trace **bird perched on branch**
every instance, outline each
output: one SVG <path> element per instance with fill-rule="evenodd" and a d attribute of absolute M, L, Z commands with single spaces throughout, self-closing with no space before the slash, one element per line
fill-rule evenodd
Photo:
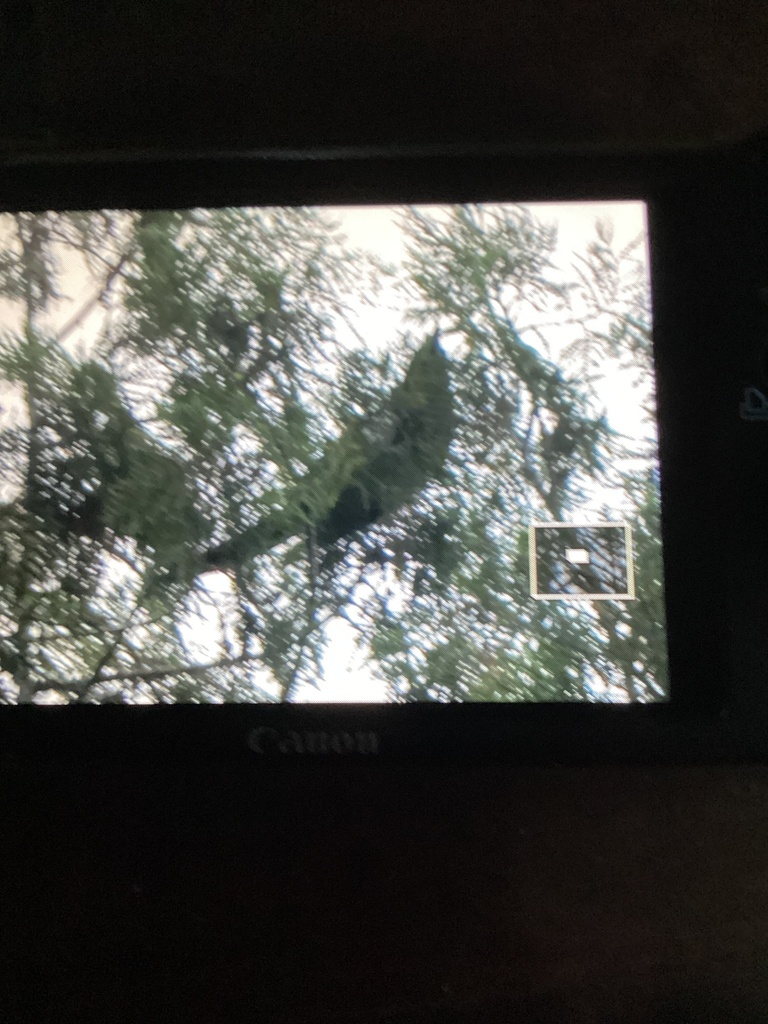
<path fill-rule="evenodd" d="M 352 422 L 342 436 L 333 443 L 290 493 L 275 493 L 275 510 L 264 515 L 259 522 L 206 554 L 206 563 L 213 568 L 231 568 L 262 554 L 294 536 L 311 535 L 314 543 L 324 548 L 365 529 L 411 502 L 429 481 L 441 476 L 453 432 L 454 418 L 447 360 L 436 332 L 414 354 L 403 381 L 393 389 L 384 408 Z"/>

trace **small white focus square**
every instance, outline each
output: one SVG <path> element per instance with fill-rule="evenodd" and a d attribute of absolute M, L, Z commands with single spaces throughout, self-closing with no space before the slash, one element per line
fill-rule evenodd
<path fill-rule="evenodd" d="M 631 526 L 618 522 L 571 523 L 533 523 L 529 528 L 530 579 L 532 597 L 539 600 L 629 600 L 635 597 Z"/>
<path fill-rule="evenodd" d="M 565 552 L 565 556 L 566 560 L 573 564 L 589 564 L 590 560 L 589 552 L 583 548 L 568 548 Z"/>

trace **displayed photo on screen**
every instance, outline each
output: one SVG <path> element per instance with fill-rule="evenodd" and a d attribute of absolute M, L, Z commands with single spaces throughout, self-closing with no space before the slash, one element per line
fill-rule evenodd
<path fill-rule="evenodd" d="M 305 702 L 651 702 L 669 699 L 646 207 L 641 201 L 560 203 L 8 213 L 0 215 L 0 703 L 121 704 Z"/>

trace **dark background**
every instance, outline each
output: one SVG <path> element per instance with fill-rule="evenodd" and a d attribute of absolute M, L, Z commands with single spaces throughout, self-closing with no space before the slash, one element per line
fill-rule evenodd
<path fill-rule="evenodd" d="M 52 757 L 42 751 L 0 759 L 0 863 L 3 909 L 0 1008 L 8 1021 L 399 1021 L 758 1022 L 768 1015 L 768 772 L 760 765 L 661 767 L 511 767 L 447 764 L 185 765 Z M 621 5 L 607 0 L 526 0 L 522 3 L 356 2 L 103 4 L 81 9 L 65 0 L 7 0 L 0 11 L 0 159 L 10 167 L 48 161 L 242 153 L 430 152 L 465 145 L 522 154 L 647 154 L 739 142 L 768 129 L 768 5 L 740 0 Z M 766 663 L 757 656 L 761 616 L 750 615 L 749 601 L 762 593 L 762 563 L 748 564 L 744 546 L 723 606 L 724 621 L 736 624 L 732 659 L 752 681 L 751 700 L 765 706 Z M 755 450 L 736 470 L 748 484 L 761 465 Z M 764 552 L 756 518 L 748 538 Z"/>
<path fill-rule="evenodd" d="M 768 13 L 760 0 L 648 0 L 640 5 L 602 0 L 480 0 L 462 5 L 454 0 L 393 0 L 365 5 L 356 0 L 275 2 L 168 0 L 160 5 L 114 0 L 93 7 L 62 0 L 5 0 L 0 15 L 0 152 L 9 160 L 32 154 L 296 150 L 472 142 L 539 149 L 679 146 L 744 137 L 768 125 L 768 94 L 765 68 Z"/>

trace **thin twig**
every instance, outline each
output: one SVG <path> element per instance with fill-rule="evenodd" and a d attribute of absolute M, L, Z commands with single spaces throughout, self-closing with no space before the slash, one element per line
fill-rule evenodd
<path fill-rule="evenodd" d="M 132 249 L 122 254 L 117 263 L 111 266 L 103 285 L 70 319 L 59 331 L 54 340 L 56 344 L 61 345 L 66 338 L 74 331 L 81 326 L 87 317 L 97 306 L 101 304 L 109 293 L 115 280 L 122 272 L 125 265 L 132 255 Z"/>
<path fill-rule="evenodd" d="M 114 657 L 123 641 L 125 635 L 134 623 L 135 619 L 141 608 L 142 602 L 153 582 L 153 573 L 148 571 L 142 585 L 136 595 L 133 606 L 122 626 L 116 629 L 112 639 L 103 652 L 89 678 L 79 693 L 79 700 L 83 699 L 90 688 L 96 684 L 102 681 L 101 673 L 108 663 Z M 152 620 L 142 624 L 145 628 L 152 624 Z"/>
<path fill-rule="evenodd" d="M 322 628 L 337 615 L 346 605 L 357 587 L 362 582 L 362 576 L 358 576 L 346 589 L 324 616 L 320 619 L 316 619 L 317 606 L 310 608 L 310 619 L 299 636 L 299 647 L 289 681 L 283 689 L 281 700 L 286 703 L 295 691 L 298 680 L 298 675 L 306 650 L 306 646 L 313 633 Z"/>
<path fill-rule="evenodd" d="M 129 670 L 101 676 L 97 682 L 104 684 L 118 682 L 134 681 L 151 683 L 168 677 L 184 675 L 197 676 L 216 669 L 231 667 L 255 660 L 257 656 L 237 656 L 199 665 L 180 666 L 176 665 L 168 665 L 149 670 Z M 43 679 L 37 689 L 51 689 L 68 692 L 77 692 L 89 683 L 90 677 L 84 679 L 64 680 Z"/>

